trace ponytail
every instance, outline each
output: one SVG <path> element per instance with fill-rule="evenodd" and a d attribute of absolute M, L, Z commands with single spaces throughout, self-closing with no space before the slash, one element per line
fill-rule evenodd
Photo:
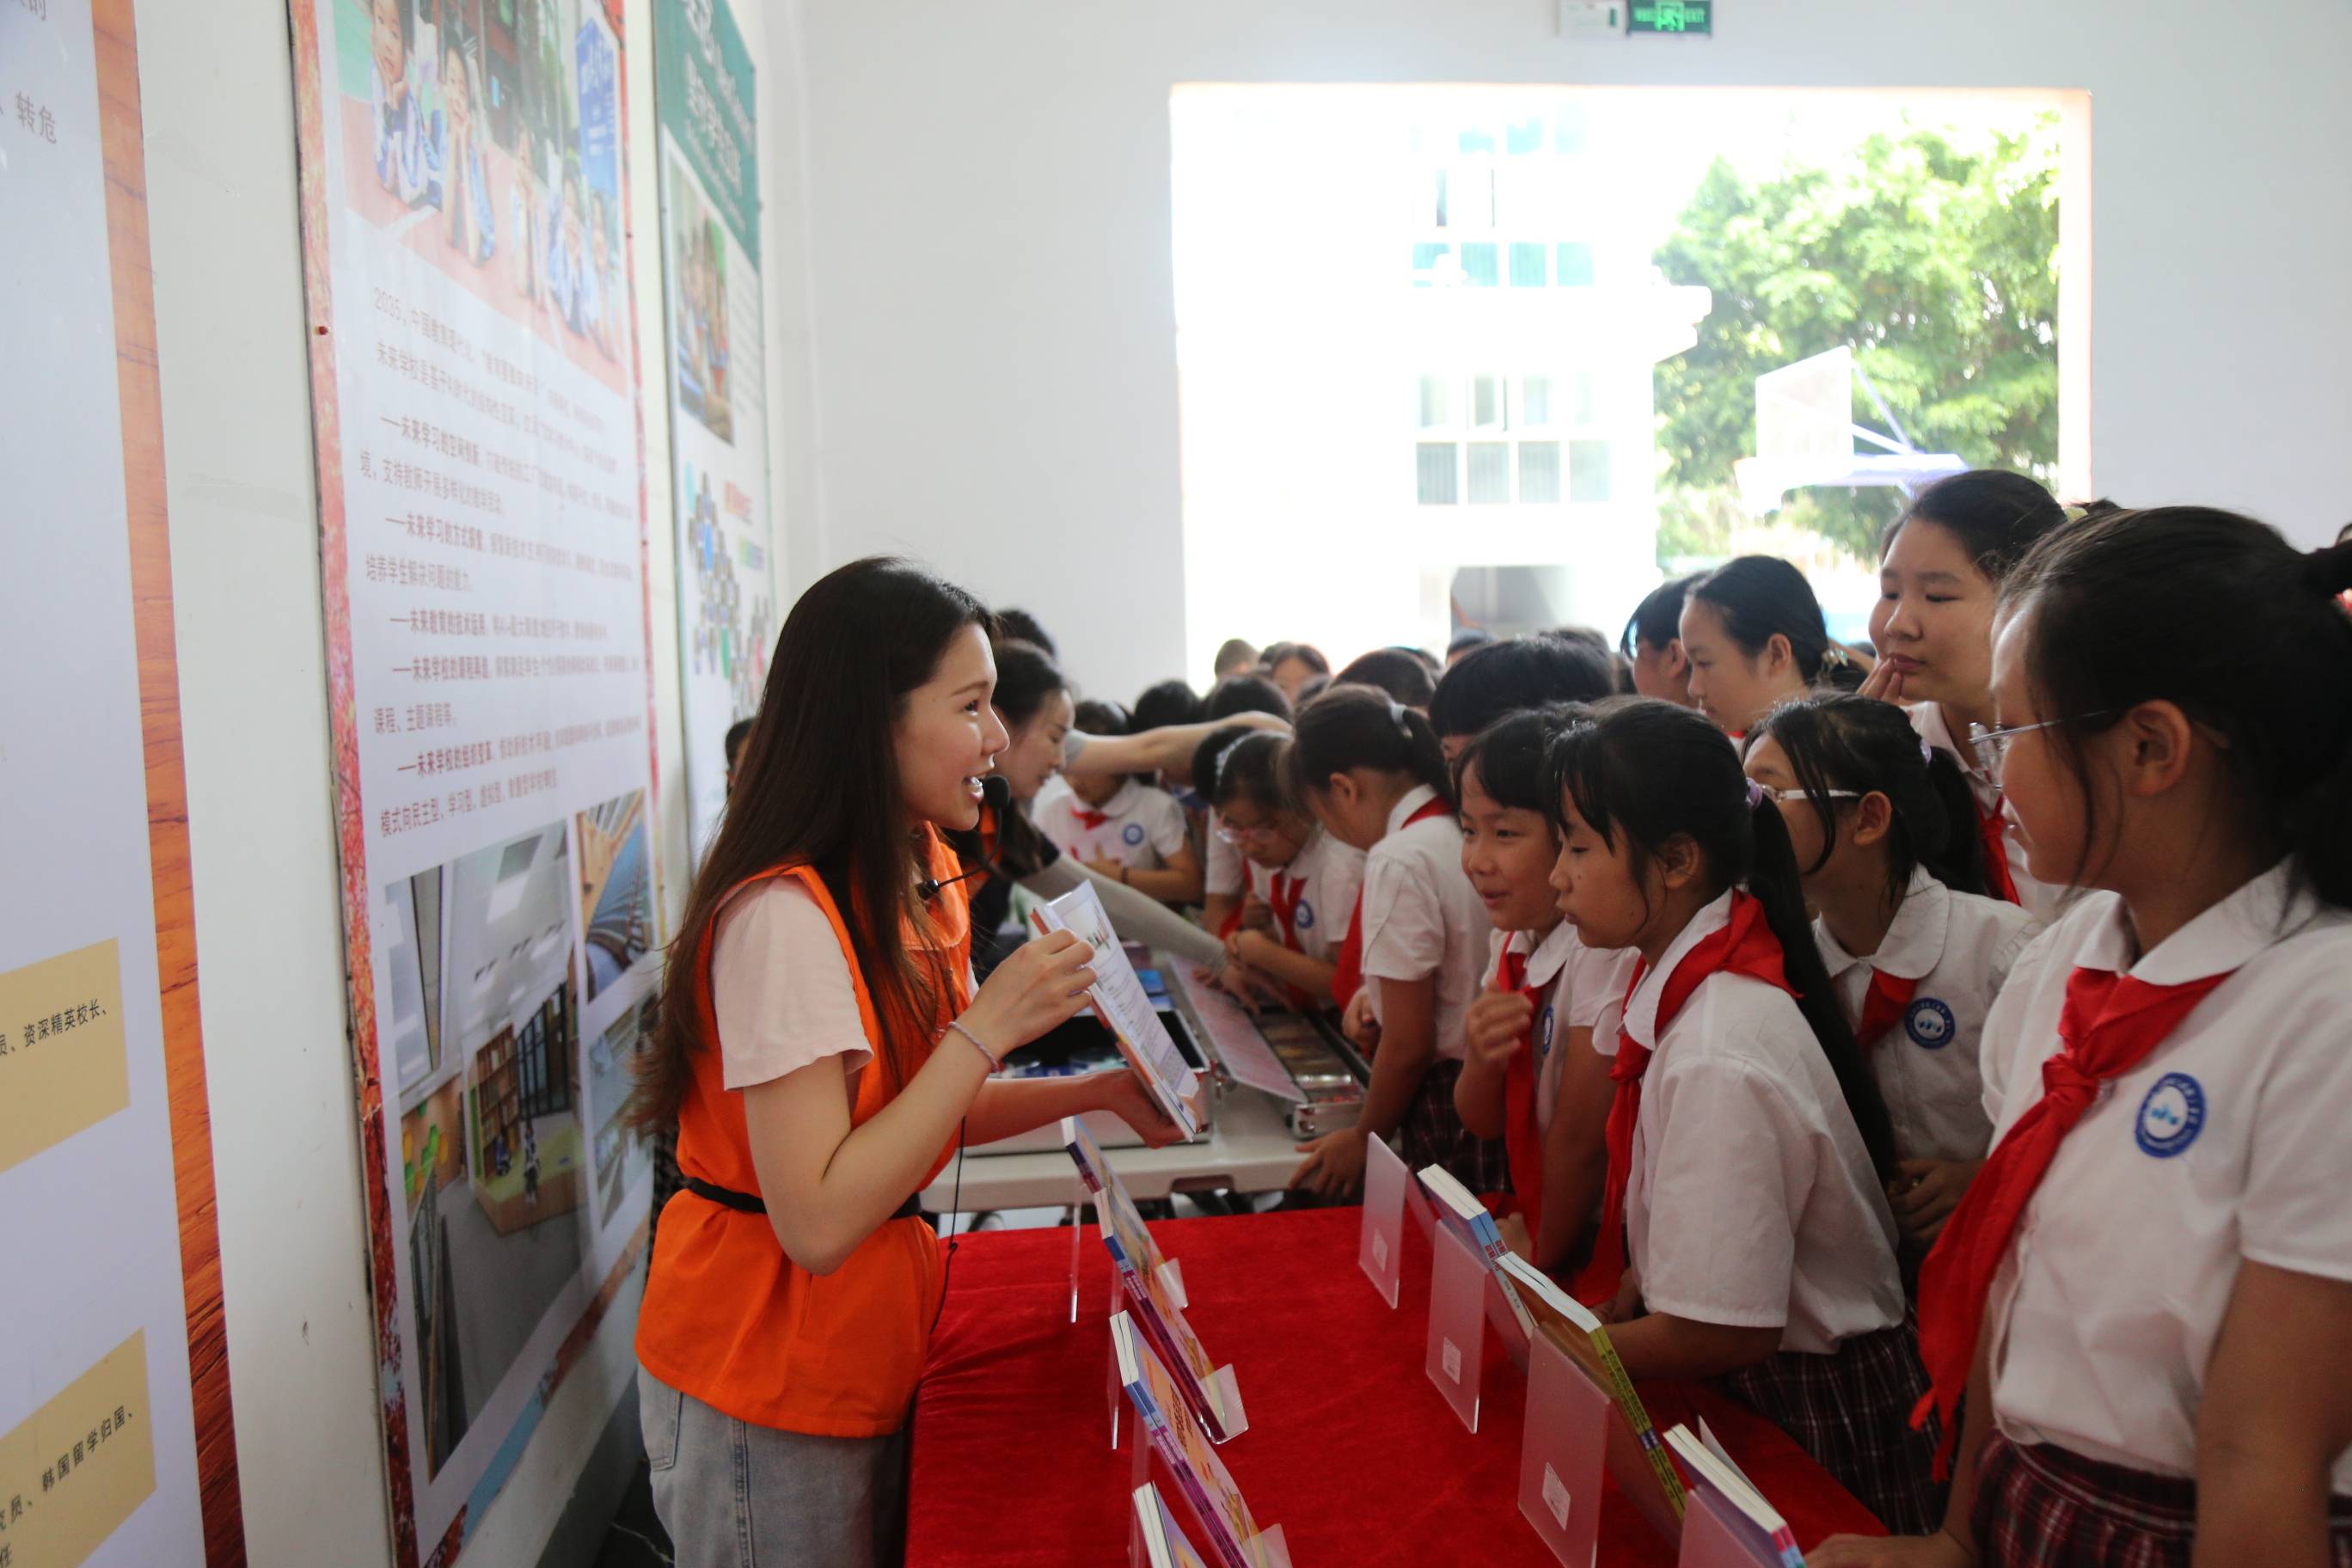
<path fill-rule="evenodd" d="M 1604 838 L 1626 843 L 1637 879 L 1658 849 L 1678 836 L 1692 840 L 1717 888 L 1743 887 L 1755 897 L 1783 951 L 1783 966 L 1797 1004 L 1832 1068 L 1872 1162 L 1882 1179 L 1895 1173 L 1889 1114 L 1835 996 L 1811 932 L 1792 847 L 1776 804 L 1743 776 L 1738 757 L 1717 729 L 1697 713 L 1664 701 L 1637 700 L 1610 706 L 1558 735 L 1547 754 L 1550 811 L 1556 829 L 1566 831 L 1565 803 L 1572 799 L 1578 816 Z"/>
<path fill-rule="evenodd" d="M 2142 701 L 2167 700 L 2217 740 L 2221 756 L 2248 802 L 2242 827 L 2262 849 L 2288 855 L 2297 881 L 2336 909 L 2352 909 L 2352 624 L 2337 595 L 2352 588 L 2352 543 L 2299 552 L 2272 527 L 2239 515 L 2202 507 L 2169 507 L 2094 515 L 2042 539 L 2003 587 L 2001 614 L 2027 617 L 2026 674 L 2037 712 L 2062 716 L 2048 728 L 2055 757 L 2080 784 L 2083 841 L 2100 844 L 2087 742 Z M 2096 867 L 2075 866 L 2069 879 L 2079 886 Z"/>
<path fill-rule="evenodd" d="M 1334 684 L 1298 712 L 1288 758 L 1294 791 L 1302 800 L 1323 793 L 1331 775 L 1360 767 L 1407 775 L 1435 791 L 1449 807 L 1454 805 L 1450 778 L 1437 737 L 1426 718 L 1375 688 L 1349 683 Z"/>
<path fill-rule="evenodd" d="M 1968 781 L 1952 753 L 1926 747 L 1901 709 L 1877 700 L 1843 694 L 1794 700 L 1771 710 L 1748 738 L 1749 748 L 1769 736 L 1780 746 L 1822 827 L 1822 858 L 1801 874 L 1815 875 L 1832 850 L 1838 828 L 1835 791 L 1884 795 L 1890 804 L 1892 823 L 1887 847 L 1889 888 L 1899 900 L 1915 868 L 1922 867 L 1956 891 L 1983 895 L 1987 889 L 1982 844 Z"/>
<path fill-rule="evenodd" d="M 1776 804 L 1760 788 L 1749 787 L 1748 810 L 1754 849 L 1746 884 L 1783 949 L 1783 973 L 1796 993 L 1796 1001 L 1830 1065 L 1875 1171 L 1883 1183 L 1896 1174 L 1892 1121 L 1878 1085 L 1837 999 L 1812 931 L 1787 828 Z"/>

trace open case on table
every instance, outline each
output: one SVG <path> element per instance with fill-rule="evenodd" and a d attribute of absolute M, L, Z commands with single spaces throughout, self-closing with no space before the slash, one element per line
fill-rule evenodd
<path fill-rule="evenodd" d="M 1265 1009 L 1254 1015 L 1192 965 L 1173 963 L 1160 971 L 1168 996 L 1213 1062 L 1213 1075 L 1221 1088 L 1244 1087 L 1262 1090 L 1283 1101 L 1289 1130 L 1302 1141 L 1354 1126 L 1360 1116 L 1370 1079 L 1370 1067 L 1328 1019 L 1319 1015 Z"/>

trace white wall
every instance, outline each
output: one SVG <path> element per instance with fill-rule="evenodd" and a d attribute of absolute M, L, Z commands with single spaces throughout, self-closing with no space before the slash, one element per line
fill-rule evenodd
<path fill-rule="evenodd" d="M 805 0 L 823 493 L 812 572 L 882 547 L 917 552 L 992 600 L 1034 609 L 1056 635 L 1073 674 L 1117 696 L 1178 670 L 1184 634 L 1171 252 L 1168 91 L 1185 81 L 1407 81 L 2085 89 L 2094 95 L 2093 480 L 2125 501 L 2212 500 L 2240 506 L 2316 543 L 2348 516 L 2342 433 L 2352 426 L 2352 296 L 2336 285 L 2352 236 L 2341 150 L 2351 143 L 2352 9 L 2307 6 L 2276 32 L 2190 0 L 1982 0 L 1974 5 L 1889 5 L 1856 0 L 1728 0 L 1713 37 L 1560 41 L 1549 0 L 1043 0 L 981 6 L 965 0 Z"/>
<path fill-rule="evenodd" d="M 137 13 L 199 961 L 235 1416 L 249 1559 L 259 1568 L 373 1568 L 391 1563 L 332 821 L 316 496 L 297 203 L 292 79 L 285 0 L 196 6 L 144 0 Z M 637 336 L 651 391 L 642 399 L 659 778 L 657 835 L 669 919 L 683 890 L 684 816 L 675 570 L 661 353 L 649 0 L 630 0 L 628 100 Z M 631 1283 L 551 1401 L 530 1446 L 461 1559 L 499 1568 L 536 1563 L 630 1377 L 637 1290 Z M 809 421 L 804 279 L 769 307 L 769 358 L 802 387 L 778 426 L 797 430 Z M 798 121 L 789 68 L 769 68 L 765 15 L 757 5 L 738 15 L 761 84 Z M 772 206 L 762 247 L 780 256 L 797 252 L 796 203 Z"/>

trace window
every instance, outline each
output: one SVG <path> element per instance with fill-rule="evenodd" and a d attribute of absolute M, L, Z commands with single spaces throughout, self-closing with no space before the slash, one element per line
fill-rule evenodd
<path fill-rule="evenodd" d="M 1472 442 L 1468 447 L 1468 499 L 1474 504 L 1508 503 L 1512 500 L 1510 443 L 1496 442 Z"/>
<path fill-rule="evenodd" d="M 1472 286 L 1492 288 L 1498 283 L 1498 260 L 1496 246 L 1489 241 L 1463 245 L 1461 260 L 1465 278 Z"/>
<path fill-rule="evenodd" d="M 1523 503 L 1558 503 L 1560 499 L 1559 442 L 1554 441 L 1527 441 L 1518 444 L 1518 500 Z"/>
<path fill-rule="evenodd" d="M 1611 445 L 1605 440 L 1577 440 L 1569 443 L 1570 479 L 1570 500 L 1574 502 L 1607 502 L 1610 499 Z"/>
<path fill-rule="evenodd" d="M 1572 422 L 1579 426 L 1588 426 L 1597 423 L 1595 380 L 1591 371 L 1577 371 L 1570 378 Z"/>
<path fill-rule="evenodd" d="M 1595 282 L 1592 246 L 1584 242 L 1563 242 L 1555 245 L 1556 279 L 1559 287 L 1591 287 Z"/>
<path fill-rule="evenodd" d="M 1533 153 L 1542 151 L 1545 138 L 1545 124 L 1539 117 L 1508 123 L 1505 129 L 1505 150 L 1507 154 L 1519 155 Z"/>
<path fill-rule="evenodd" d="M 1481 374 L 1470 377 L 1470 426 L 1478 430 L 1499 430 L 1505 427 L 1506 420 L 1503 403 L 1505 384 L 1501 375 Z"/>
<path fill-rule="evenodd" d="M 1424 443 L 1417 446 L 1417 502 L 1422 505 L 1453 505 L 1459 500 L 1457 477 L 1460 447 L 1453 443 Z"/>
<path fill-rule="evenodd" d="M 1523 427 L 1538 427 L 1549 426 L 1553 421 L 1551 379 L 1548 376 L 1529 375 L 1522 378 L 1520 384 L 1519 425 Z"/>
<path fill-rule="evenodd" d="M 1447 426 L 1452 424 L 1452 388 L 1448 378 L 1423 374 L 1419 383 L 1419 427 L 1424 430 Z"/>
<path fill-rule="evenodd" d="M 1547 271 L 1545 247 L 1539 244 L 1514 242 L 1509 247 L 1509 284 L 1515 288 L 1543 288 L 1547 281 Z"/>

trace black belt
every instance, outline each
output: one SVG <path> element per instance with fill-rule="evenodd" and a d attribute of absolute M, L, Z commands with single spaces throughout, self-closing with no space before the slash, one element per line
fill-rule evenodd
<path fill-rule="evenodd" d="M 681 1175 L 683 1188 L 707 1200 L 740 1212 L 761 1215 L 768 1212 L 763 1200 L 757 1195 L 729 1189 L 692 1175 Z M 888 1218 L 892 1220 L 918 1217 L 921 1212 L 918 1194 L 909 1194 Z"/>

